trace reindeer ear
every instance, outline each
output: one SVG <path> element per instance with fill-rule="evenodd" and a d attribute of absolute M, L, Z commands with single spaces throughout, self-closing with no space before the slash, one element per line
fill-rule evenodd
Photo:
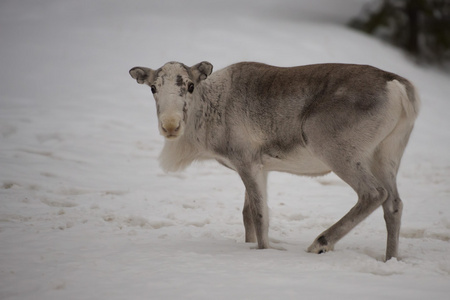
<path fill-rule="evenodd" d="M 153 83 L 155 75 L 155 71 L 149 68 L 143 67 L 133 67 L 129 72 L 132 78 L 136 79 L 136 80 L 139 84 L 143 84 L 145 83 L 149 85 Z"/>
<path fill-rule="evenodd" d="M 206 61 L 203 61 L 191 67 L 190 69 L 194 77 L 194 79 L 197 83 L 198 82 L 205 79 L 211 74 L 213 69 L 213 65 L 210 63 Z"/>

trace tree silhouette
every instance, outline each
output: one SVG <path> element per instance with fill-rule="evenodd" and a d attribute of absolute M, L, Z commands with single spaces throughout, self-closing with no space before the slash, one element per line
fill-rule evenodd
<path fill-rule="evenodd" d="M 419 62 L 425 61 L 439 63 L 443 63 L 450 60 L 450 0 L 384 0 L 382 1 L 376 1 L 366 6 L 363 10 L 362 17 L 353 19 L 349 24 L 352 27 L 380 37 L 404 49 L 417 58 Z"/>

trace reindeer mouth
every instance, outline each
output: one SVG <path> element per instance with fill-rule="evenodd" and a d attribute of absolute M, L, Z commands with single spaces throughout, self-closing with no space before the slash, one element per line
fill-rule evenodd
<path fill-rule="evenodd" d="M 171 140 L 172 141 L 177 139 L 178 137 L 179 139 L 179 135 L 177 134 L 164 134 L 164 136 L 167 140 Z"/>

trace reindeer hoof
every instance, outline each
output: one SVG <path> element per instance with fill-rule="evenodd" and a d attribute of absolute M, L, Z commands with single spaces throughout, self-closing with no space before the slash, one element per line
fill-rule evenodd
<path fill-rule="evenodd" d="M 319 237 L 310 245 L 312 246 L 308 247 L 307 252 L 312 253 L 320 254 L 328 252 L 333 250 L 334 246 L 328 243 L 324 235 L 323 237 L 323 235 Z"/>

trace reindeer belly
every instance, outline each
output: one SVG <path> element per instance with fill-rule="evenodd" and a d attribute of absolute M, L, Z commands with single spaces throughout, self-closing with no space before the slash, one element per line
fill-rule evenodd
<path fill-rule="evenodd" d="M 323 175 L 327 173 L 331 172 L 330 168 L 321 161 L 316 157 L 312 155 L 304 148 L 300 148 L 293 151 L 288 154 L 283 154 L 277 155 L 272 153 L 263 155 L 262 160 L 265 171 L 274 171 L 290 173 L 298 175 L 317 176 Z"/>

